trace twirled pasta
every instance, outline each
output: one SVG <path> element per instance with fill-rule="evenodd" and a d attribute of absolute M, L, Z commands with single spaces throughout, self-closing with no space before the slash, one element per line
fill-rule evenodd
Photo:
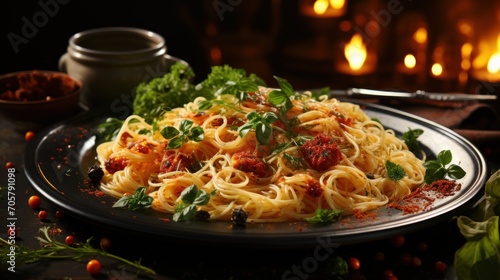
<path fill-rule="evenodd" d="M 280 114 L 279 110 L 266 100 L 271 89 L 261 88 L 243 102 L 231 95 L 220 95 L 208 110 L 200 110 L 200 105 L 205 99 L 199 98 L 181 108 L 176 108 L 167 112 L 154 124 L 148 124 L 140 116 L 132 115 L 125 120 L 115 140 L 100 144 L 97 148 L 98 160 L 105 173 L 101 181 L 101 190 L 117 198 L 142 186 L 147 186 L 147 193 L 154 198 L 152 208 L 167 213 L 174 213 L 182 190 L 192 185 L 214 194 L 207 205 L 199 208 L 208 211 L 212 220 L 230 220 L 232 209 L 243 208 L 248 214 L 248 220 L 256 223 L 301 220 L 314 216 L 317 209 L 342 209 L 344 215 L 350 215 L 356 210 L 363 212 L 374 209 L 401 199 L 415 188 L 423 184 L 425 171 L 422 159 L 418 159 L 394 133 L 366 115 L 359 105 L 328 98 L 324 96 L 319 100 L 313 99 L 310 93 L 292 99 L 292 108 L 286 112 L 285 120 L 294 120 L 292 126 L 286 126 L 281 119 L 273 123 L 273 133 L 267 145 L 260 145 L 253 129 L 242 137 L 237 128 L 248 122 L 246 115 L 251 112 Z M 326 135 L 338 149 L 338 163 L 317 156 L 326 169 L 313 166 L 304 160 L 303 139 L 313 138 L 318 135 Z M 160 130 L 169 126 L 178 128 L 183 120 L 190 120 L 203 129 L 204 137 L 202 141 L 186 141 L 179 149 L 167 149 L 168 140 L 161 135 Z M 385 165 L 388 160 L 401 166 L 407 175 L 396 181 L 389 178 Z M 312 146 L 313 150 L 323 148 Z M 250 155 L 246 163 L 245 155 Z"/>

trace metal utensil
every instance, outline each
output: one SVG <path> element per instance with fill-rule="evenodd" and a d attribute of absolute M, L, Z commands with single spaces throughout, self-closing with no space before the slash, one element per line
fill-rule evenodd
<path fill-rule="evenodd" d="M 471 94 L 463 93 L 457 93 L 453 92 L 447 93 L 427 92 L 422 90 L 418 90 L 414 92 L 392 91 L 357 88 L 351 88 L 344 90 L 330 90 L 330 95 L 333 97 L 350 97 L 357 98 L 396 98 L 429 100 L 440 101 L 468 101 L 493 100 L 498 99 L 496 95 Z"/>

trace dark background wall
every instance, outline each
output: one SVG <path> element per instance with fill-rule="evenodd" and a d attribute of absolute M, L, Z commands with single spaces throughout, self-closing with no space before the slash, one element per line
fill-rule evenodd
<path fill-rule="evenodd" d="M 110 26 L 127 26 L 143 28 L 157 32 L 165 38 L 170 54 L 188 61 L 194 69 L 198 79 L 203 78 L 214 64 L 229 64 L 261 75 L 269 82 L 273 81 L 272 75 L 286 76 L 299 81 L 305 86 L 329 85 L 346 86 L 343 78 L 332 79 L 332 67 L 326 59 L 323 64 L 316 61 L 292 61 L 300 56 L 290 51 L 297 42 L 312 45 L 315 25 L 307 21 L 299 13 L 299 0 L 142 0 L 138 1 L 96 0 L 1 0 L 0 5 L 0 74 L 13 71 L 32 69 L 56 70 L 59 57 L 65 53 L 68 40 L 75 33 L 89 29 Z M 444 34 L 454 31 L 453 21 L 472 18 L 481 23 L 479 30 L 486 30 L 495 25 L 487 23 L 500 20 L 500 11 L 497 20 L 491 10 L 500 9 L 500 1 L 480 0 L 475 1 L 469 0 L 416 1 L 408 0 L 347 0 L 349 9 L 346 17 L 353 18 L 353 8 L 363 4 L 367 9 L 376 12 L 387 9 L 387 3 L 396 1 L 404 9 L 400 14 L 395 14 L 383 24 L 384 44 L 379 54 L 380 72 L 374 84 L 368 86 L 385 87 L 393 85 L 394 43 L 397 39 L 394 34 L 399 18 L 411 12 L 423 13 L 430 27 L 430 43 Z M 214 47 L 222 52 L 222 58 L 218 58 L 213 52 Z M 252 37 L 244 34 L 250 28 Z M 304 52 L 314 52 L 315 50 L 306 48 Z M 427 90 L 434 85 L 426 84 Z M 331 40 L 338 39 L 333 34 Z M 339 50 L 332 49 L 332 53 Z"/>

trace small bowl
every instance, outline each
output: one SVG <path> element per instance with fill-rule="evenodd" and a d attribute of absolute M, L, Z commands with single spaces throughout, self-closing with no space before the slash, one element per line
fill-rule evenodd
<path fill-rule="evenodd" d="M 37 130 L 46 126 L 75 114 L 80 110 L 79 101 L 83 86 L 81 81 L 65 73 L 55 71 L 39 70 L 28 70 L 0 75 L 0 114 L 6 119 L 10 121 L 17 127 L 21 129 L 28 129 Z"/>

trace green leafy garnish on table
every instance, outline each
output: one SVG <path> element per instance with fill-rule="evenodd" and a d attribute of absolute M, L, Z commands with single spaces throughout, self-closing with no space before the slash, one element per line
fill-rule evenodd
<path fill-rule="evenodd" d="M 314 216 L 306 219 L 307 222 L 315 224 L 330 223 L 334 223 L 340 220 L 342 217 L 343 210 L 341 209 L 324 209 L 318 208 L 320 209 L 317 209 Z"/>
<path fill-rule="evenodd" d="M 460 179 L 464 177 L 466 173 L 459 165 L 454 164 L 450 164 L 452 160 L 452 154 L 450 150 L 442 150 L 437 156 L 437 160 L 429 160 L 424 163 L 424 167 L 426 168 L 426 171 L 424 179 L 427 184 L 429 184 L 437 180 L 443 179 L 447 176 L 452 179 Z"/>
<path fill-rule="evenodd" d="M 122 207 L 126 207 L 131 210 L 138 210 L 151 207 L 153 201 L 152 197 L 146 194 L 146 187 L 140 187 L 136 189 L 134 193 L 130 195 L 126 195 L 122 197 L 116 202 L 114 204 L 112 207 L 117 208 Z"/>
<path fill-rule="evenodd" d="M 396 182 L 400 180 L 405 176 L 406 176 L 406 173 L 402 166 L 391 161 L 387 160 L 385 164 L 386 169 L 388 178 Z"/>
<path fill-rule="evenodd" d="M 42 260 L 54 259 L 69 259 L 77 261 L 86 261 L 90 258 L 95 258 L 96 256 L 100 256 L 113 259 L 137 269 L 137 271 L 153 275 L 157 273 L 150 268 L 141 265 L 139 261 L 131 261 L 105 251 L 101 249 L 95 248 L 91 245 L 92 237 L 87 239 L 85 243 L 76 243 L 69 245 L 58 241 L 50 236 L 49 231 L 49 227 L 46 226 L 39 229 L 41 235 L 36 237 L 41 243 L 41 249 L 31 249 L 25 246 L 16 244 L 12 244 L 8 241 L 0 237 L 0 267 L 5 267 L 6 270 L 9 266 L 10 267 L 8 262 L 10 258 L 8 254 L 14 249 L 16 267 L 26 264 L 35 263 Z"/>
<path fill-rule="evenodd" d="M 180 197 L 181 201 L 176 205 L 175 210 L 176 213 L 173 216 L 173 220 L 177 222 L 191 220 L 195 217 L 198 205 L 199 206 L 207 205 L 210 199 L 210 194 L 205 191 L 200 189 L 195 185 L 191 185 L 182 191 Z"/>
<path fill-rule="evenodd" d="M 465 215 L 457 217 L 457 223 L 461 233 L 465 237 L 466 241 L 464 245 L 456 251 L 454 263 L 455 271 L 458 279 L 463 280 L 483 279 L 481 280 L 497 279 L 500 274 L 500 233 L 499 226 L 500 204 L 500 169 L 490 176 L 486 183 L 484 197 L 469 215 Z"/>

